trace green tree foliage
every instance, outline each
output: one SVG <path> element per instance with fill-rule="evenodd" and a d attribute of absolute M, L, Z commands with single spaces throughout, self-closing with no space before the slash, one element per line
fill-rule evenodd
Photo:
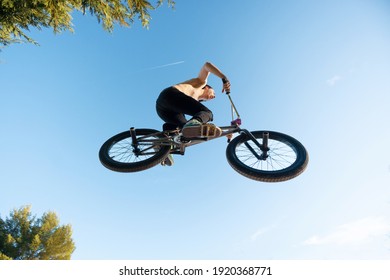
<path fill-rule="evenodd" d="M 71 237 L 72 230 L 70 225 L 60 226 L 59 221 L 55 213 L 51 212 L 44 213 L 42 217 L 38 219 L 31 215 L 31 206 L 26 206 L 10 212 L 10 217 L 3 220 L 0 216 L 0 260 L 69 260 L 75 249 L 74 243 Z"/>
<path fill-rule="evenodd" d="M 104 29 L 111 32 L 116 24 L 123 26 L 129 26 L 134 22 L 134 18 L 138 18 L 144 27 L 148 27 L 151 18 L 149 11 L 156 9 L 165 1 L 172 7 L 174 6 L 174 0 L 155 0 L 158 2 L 153 6 L 148 0 L 50 0 L 0 0 L 0 44 L 7 45 L 17 42 L 25 42 L 36 43 L 33 39 L 26 35 L 25 31 L 32 27 L 39 29 L 46 28 L 52 28 L 55 33 L 59 33 L 66 30 L 73 31 L 71 13 L 74 11 L 80 11 L 85 14 L 87 12 L 96 17 L 98 22 L 102 23 Z"/>

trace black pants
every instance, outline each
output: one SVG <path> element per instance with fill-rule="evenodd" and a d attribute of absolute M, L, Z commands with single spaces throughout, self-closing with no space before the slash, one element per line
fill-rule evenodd
<path fill-rule="evenodd" d="M 189 115 L 203 123 L 208 123 L 206 122 L 212 121 L 213 117 L 212 112 L 205 106 L 198 101 L 188 96 L 172 86 L 163 90 L 160 94 L 156 102 L 156 111 L 160 118 L 166 122 L 163 127 L 164 130 L 176 129 L 177 127 L 182 128 L 187 121 L 185 115 Z"/>

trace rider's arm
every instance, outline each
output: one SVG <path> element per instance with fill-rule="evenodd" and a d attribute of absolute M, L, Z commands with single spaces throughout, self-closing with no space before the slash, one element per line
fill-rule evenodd
<path fill-rule="evenodd" d="M 198 74 L 198 79 L 200 79 L 202 83 L 206 84 L 207 83 L 207 79 L 209 75 L 209 73 L 211 73 L 215 75 L 225 81 L 227 81 L 223 83 L 223 87 L 222 92 L 226 91 L 230 91 L 230 83 L 228 79 L 216 66 L 209 62 L 206 62 L 201 69 L 199 75 Z"/>

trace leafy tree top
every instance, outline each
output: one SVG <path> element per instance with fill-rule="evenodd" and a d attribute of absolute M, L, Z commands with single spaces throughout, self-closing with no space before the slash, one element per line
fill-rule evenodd
<path fill-rule="evenodd" d="M 116 24 L 123 26 L 129 26 L 134 22 L 134 18 L 138 18 L 144 27 L 148 27 L 151 17 L 149 11 L 156 9 L 166 1 L 170 7 L 174 7 L 174 0 L 157 0 L 157 4 L 153 5 L 147 0 L 60 0 L 53 1 L 48 0 L 0 0 L 0 44 L 5 45 L 18 42 L 24 42 L 37 43 L 24 32 L 31 30 L 31 27 L 39 29 L 46 28 L 52 28 L 55 33 L 59 33 L 66 30 L 73 31 L 71 13 L 74 11 L 80 11 L 84 14 L 88 12 L 97 18 L 98 22 L 102 23 L 104 29 L 111 32 Z"/>
<path fill-rule="evenodd" d="M 42 217 L 37 219 L 35 216 L 32 216 L 30 206 L 26 206 L 19 209 L 15 209 L 10 213 L 10 217 L 3 220 L 0 216 L 0 260 L 14 259 L 15 260 L 69 260 L 75 249 L 75 245 L 71 237 L 72 230 L 70 225 L 60 226 L 58 216 L 53 212 L 44 213 Z"/>

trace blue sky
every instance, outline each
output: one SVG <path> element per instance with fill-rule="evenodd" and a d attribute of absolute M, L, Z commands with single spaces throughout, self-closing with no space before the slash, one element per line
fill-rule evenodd
<path fill-rule="evenodd" d="M 38 216 L 49 210 L 57 212 L 62 224 L 71 224 L 77 248 L 72 259 L 390 259 L 390 132 L 388 123 L 390 119 L 390 3 L 384 0 L 274 1 L 177 1 L 175 11 L 165 5 L 153 12 L 149 30 L 142 29 L 137 21 L 131 28 L 116 28 L 112 34 L 105 32 L 92 17 L 74 14 L 74 33 L 53 34 L 50 30 L 32 31 L 31 35 L 40 43 L 39 47 L 26 44 L 13 45 L 3 49 L 0 55 L 0 122 L 1 126 L 0 149 L 0 215 L 4 219 L 12 209 L 28 204 Z M 105 169 L 98 160 L 98 150 L 106 139 L 133 126 L 159 129 L 162 123 L 154 112 L 155 99 L 163 88 L 197 75 L 204 61 L 211 61 L 228 76 L 232 84 L 232 95 L 243 120 L 243 127 L 252 130 L 270 129 L 290 134 L 305 145 L 310 155 L 309 167 L 302 175 L 288 182 L 272 184 L 253 181 L 241 176 L 229 167 L 225 157 L 226 140 L 222 139 L 188 149 L 184 157 L 176 156 L 174 167 L 158 167 L 139 173 L 120 174 Z M 207 105 L 214 112 L 216 124 L 224 125 L 230 121 L 230 107 L 226 97 L 221 94 Z M 219 92 L 220 80 L 210 76 L 209 82 Z"/>

